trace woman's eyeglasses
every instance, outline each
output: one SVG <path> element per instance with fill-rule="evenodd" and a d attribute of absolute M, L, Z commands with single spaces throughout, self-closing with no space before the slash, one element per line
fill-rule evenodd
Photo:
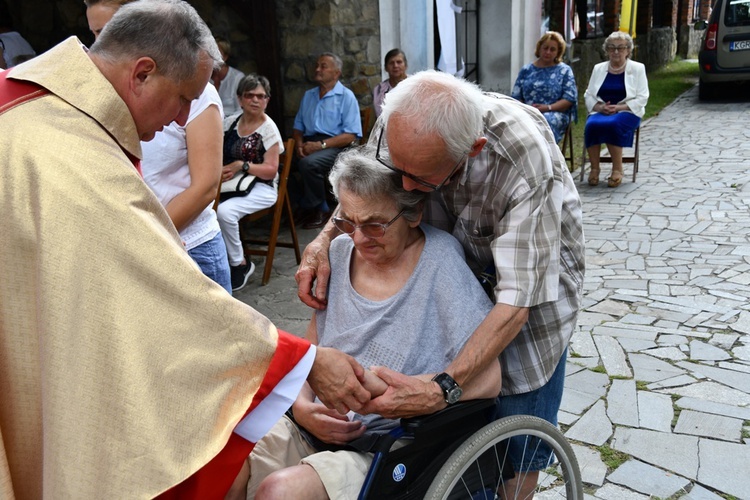
<path fill-rule="evenodd" d="M 395 217 L 385 224 L 381 223 L 373 223 L 355 224 L 349 220 L 337 217 L 333 217 L 333 222 L 336 228 L 349 235 L 353 235 L 356 229 L 360 229 L 361 234 L 369 238 L 380 238 L 384 236 L 386 229 L 390 226 L 403 215 L 406 209 L 402 209 Z"/>
<path fill-rule="evenodd" d="M 242 94 L 242 98 L 244 99 L 251 100 L 257 100 L 261 101 L 266 100 L 270 97 L 264 93 L 258 93 L 246 92 Z"/>
<path fill-rule="evenodd" d="M 627 45 L 623 46 L 607 45 L 607 47 L 606 48 L 608 52 L 616 52 L 621 51 L 619 52 L 624 52 L 628 50 L 628 46 Z"/>

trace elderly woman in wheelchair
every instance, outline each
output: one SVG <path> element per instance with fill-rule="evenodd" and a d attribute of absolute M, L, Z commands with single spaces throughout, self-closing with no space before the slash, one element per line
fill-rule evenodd
<path fill-rule="evenodd" d="M 337 348 L 353 356 L 364 366 L 384 366 L 408 375 L 419 375 L 424 384 L 441 383 L 431 379 L 444 370 L 492 307 L 492 303 L 466 264 L 460 244 L 449 234 L 420 223 L 424 193 L 404 191 L 399 175 L 382 167 L 371 150 L 364 147 L 351 149 L 339 155 L 330 175 L 330 181 L 339 203 L 333 222 L 342 233 L 330 246 L 331 277 L 326 310 L 314 313 L 305 336 L 314 343 Z M 288 414 L 258 443 L 232 489 L 242 498 L 356 498 L 372 460 L 371 448 L 377 437 L 398 426 L 398 422 L 375 415 L 341 415 L 318 402 L 310 389 L 306 386 Z M 461 399 L 494 398 L 499 393 L 501 374 L 499 363 L 492 363 L 475 384 L 464 387 Z M 367 371 L 365 387 L 376 397 L 389 387 L 372 372 Z"/>

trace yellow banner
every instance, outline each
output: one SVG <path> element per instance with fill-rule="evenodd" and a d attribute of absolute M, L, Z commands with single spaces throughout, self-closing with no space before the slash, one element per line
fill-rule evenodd
<path fill-rule="evenodd" d="M 622 0 L 621 5 L 620 24 L 619 31 L 629 33 L 632 38 L 636 39 L 636 16 L 638 0 Z"/>

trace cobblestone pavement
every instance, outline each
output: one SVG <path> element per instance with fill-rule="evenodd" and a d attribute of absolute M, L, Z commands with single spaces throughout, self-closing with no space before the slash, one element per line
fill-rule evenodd
<path fill-rule="evenodd" d="M 750 208 L 750 125 L 750 98 L 704 103 L 697 101 L 697 86 L 641 126 L 640 169 L 636 183 L 631 182 L 632 167 L 626 164 L 623 184 L 617 189 L 578 183 L 583 204 L 587 254 L 585 298 L 577 332 L 571 342 L 565 392 L 559 416 L 561 427 L 576 450 L 589 498 L 608 500 L 650 498 L 714 499 L 723 497 L 750 498 Z M 311 312 L 296 298 L 295 265 L 292 250 L 278 249 L 271 282 L 263 288 L 257 276 L 237 297 L 266 314 L 281 328 L 302 335 Z M 305 244 L 315 236 L 315 231 L 302 231 Z M 603 457 L 614 455 L 614 461 L 605 464 Z M 605 166 L 602 179 L 609 175 Z"/>

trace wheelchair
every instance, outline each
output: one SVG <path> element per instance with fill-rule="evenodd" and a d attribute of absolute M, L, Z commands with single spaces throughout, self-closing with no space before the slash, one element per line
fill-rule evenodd
<path fill-rule="evenodd" d="M 359 500 L 386 499 L 390 500 L 425 499 L 433 500 L 454 499 L 484 500 L 521 498 L 516 491 L 509 491 L 507 481 L 512 478 L 523 479 L 528 471 L 515 471 L 508 457 L 507 450 L 511 439 L 524 450 L 524 457 L 542 449 L 552 450 L 551 457 L 546 467 L 540 470 L 534 493 L 527 498 L 564 498 L 578 500 L 583 499 L 583 488 L 578 464 L 572 448 L 557 428 L 543 420 L 533 416 L 519 415 L 491 421 L 495 403 L 494 398 L 460 403 L 433 414 L 402 420 L 399 427 L 380 437 L 373 449 L 374 457 L 358 498 Z M 403 446 L 394 448 L 396 442 Z"/>

